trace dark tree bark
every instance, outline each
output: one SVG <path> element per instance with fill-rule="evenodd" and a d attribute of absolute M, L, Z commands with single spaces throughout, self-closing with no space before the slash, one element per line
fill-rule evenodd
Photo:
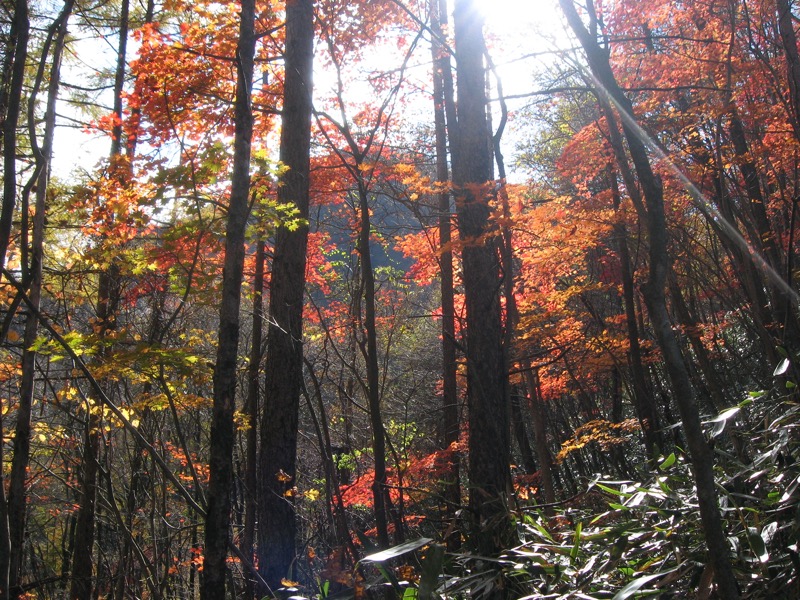
<path fill-rule="evenodd" d="M 647 456 L 651 458 L 659 452 L 665 450 L 663 437 L 660 433 L 660 420 L 650 388 L 648 384 L 642 359 L 639 331 L 637 322 L 634 283 L 633 274 L 634 270 L 628 246 L 628 233 L 624 222 L 617 220 L 614 226 L 614 235 L 620 260 L 624 307 L 626 318 L 626 331 L 629 344 L 629 355 L 632 384 L 632 397 L 635 410 L 643 432 Z M 613 169 L 609 168 L 609 178 L 612 191 L 613 204 L 615 211 L 619 210 L 621 199 L 619 187 Z"/>
<path fill-rule="evenodd" d="M 483 23 L 480 12 L 471 0 L 456 0 L 454 22 L 458 101 L 457 151 L 453 157 L 453 182 L 462 248 L 463 282 L 467 317 L 467 390 L 469 414 L 469 445 L 470 513 L 474 530 L 473 539 L 477 550 L 488 555 L 496 554 L 510 540 L 510 523 L 505 513 L 505 499 L 510 488 L 509 455 L 510 434 L 506 368 L 500 303 L 501 271 L 495 234 L 489 223 L 492 165 L 486 110 Z"/>
<path fill-rule="evenodd" d="M 553 470 L 552 466 L 553 462 L 547 441 L 547 429 L 545 421 L 545 412 L 541 397 L 538 372 L 532 368 L 524 371 L 524 377 L 528 391 L 529 405 L 533 427 L 534 442 L 539 465 L 540 479 L 546 505 L 551 505 L 556 502 Z M 553 515 L 553 510 L 551 506 L 545 509 L 547 515 Z"/>
<path fill-rule="evenodd" d="M 448 463 L 443 488 L 445 523 L 454 523 L 461 498 L 459 479 L 460 466 L 457 453 L 447 451 L 459 438 L 458 391 L 457 393 L 453 257 L 451 233 L 452 221 L 451 197 L 449 191 L 443 190 L 438 195 L 440 254 L 440 275 L 442 334 L 442 449 L 446 451 Z M 447 115 L 449 106 L 451 129 L 455 126 L 452 72 L 449 54 L 443 44 L 443 26 L 447 21 L 447 9 L 446 0 L 431 0 L 430 5 L 432 39 L 435 140 L 436 144 L 436 176 L 439 183 L 446 184 L 449 180 L 449 171 L 447 159 Z M 460 546 L 460 537 L 453 527 L 453 532 L 445 541 L 451 552 Z"/>
<path fill-rule="evenodd" d="M 791 110 L 790 119 L 796 139 L 800 140 L 800 51 L 798 51 L 797 37 L 794 28 L 793 18 L 791 10 L 791 0 L 775 0 L 780 34 L 786 61 L 789 92 L 790 110 Z"/>
<path fill-rule="evenodd" d="M 388 525 L 388 496 L 386 462 L 386 434 L 382 420 L 379 366 L 377 344 L 375 281 L 370 248 L 371 229 L 370 220 L 369 193 L 363 178 L 359 177 L 359 207 L 360 225 L 358 243 L 358 249 L 360 260 L 362 284 L 364 291 L 364 313 L 363 317 L 364 339 L 359 342 L 366 364 L 368 403 L 371 424 L 374 473 L 372 491 L 378 541 L 380 547 L 385 548 L 389 546 Z"/>
<path fill-rule="evenodd" d="M 246 432 L 246 449 L 244 481 L 244 521 L 241 546 L 241 551 L 249 560 L 253 560 L 254 555 L 258 502 L 258 475 L 257 471 L 258 457 L 259 408 L 261 403 L 260 385 L 264 308 L 263 304 L 265 257 L 265 242 L 259 239 L 256 246 L 255 269 L 253 288 L 253 304 L 251 346 L 248 366 L 247 395 L 243 412 L 247 418 L 249 427 Z M 250 600 L 255 598 L 256 588 L 252 576 L 248 575 L 245 581 L 245 599 Z"/>
<path fill-rule="evenodd" d="M 521 462 L 526 474 L 532 475 L 537 470 L 534 455 L 530 443 L 525 425 L 526 420 L 522 408 L 522 402 L 519 393 L 512 393 L 510 401 L 511 403 L 511 411 L 512 427 L 515 439 L 520 451 Z"/>
<path fill-rule="evenodd" d="M 10 242 L 17 190 L 16 174 L 17 138 L 17 127 L 21 111 L 21 103 L 25 74 L 30 26 L 28 6 L 28 0 L 16 0 L 14 4 L 14 12 L 11 24 L 10 37 L 11 41 L 6 51 L 8 57 L 13 56 L 11 63 L 11 75 L 7 90 L 1 90 L 5 102 L 2 125 L 3 157 L 3 196 L 0 214 L 0 270 L 6 266 L 6 255 Z M 5 575 L 0 573 L 0 586 L 5 586 Z M 5 566 L 0 567 L 5 573 Z M 3 593 L 8 588 L 3 587 Z"/>
<path fill-rule="evenodd" d="M 371 253 L 371 221 L 369 204 L 371 195 L 372 169 L 366 168 L 369 157 L 381 155 L 396 96 L 405 75 L 405 70 L 417 41 L 407 51 L 401 67 L 397 71 L 397 82 L 386 94 L 367 133 L 355 136 L 348 121 L 340 65 L 334 60 L 338 77 L 337 103 L 341 114 L 341 123 L 327 114 L 321 113 L 337 130 L 347 144 L 347 150 L 341 150 L 328 138 L 334 153 L 355 182 L 355 211 L 358 222 L 356 246 L 359 257 L 359 293 L 353 297 L 352 311 L 357 323 L 354 339 L 364 360 L 366 378 L 357 377 L 367 399 L 371 427 L 374 468 L 372 490 L 374 512 L 379 546 L 385 547 L 389 545 L 388 523 L 392 505 L 387 484 L 386 457 L 386 432 L 382 423 L 380 370 L 377 339 L 375 281 Z M 396 538 L 402 538 L 402 527 L 397 527 Z M 384 135 L 381 143 L 375 139 L 382 130 Z M 401 520 L 400 513 L 396 512 L 395 522 Z M 329 36 L 328 43 L 333 44 Z"/>
<path fill-rule="evenodd" d="M 644 196 L 646 224 L 649 241 L 650 276 L 642 291 L 657 341 L 662 353 L 669 379 L 682 419 L 696 485 L 701 519 L 710 561 L 714 569 L 715 579 L 722 597 L 733 600 L 739 597 L 738 586 L 730 563 L 730 549 L 724 530 L 717 499 L 713 468 L 713 454 L 705 439 L 700 420 L 697 401 L 667 309 L 666 298 L 666 282 L 670 267 L 668 249 L 668 234 L 661 181 L 653 171 L 645 144 L 638 131 L 631 103 L 619 86 L 611 68 L 608 51 L 597 42 L 596 15 L 590 14 L 590 29 L 585 28 L 572 0 L 558 0 L 570 26 L 578 38 L 586 54 L 591 72 L 600 89 L 597 93 L 610 96 L 622 118 L 622 127 L 636 174 Z"/>
<path fill-rule="evenodd" d="M 24 331 L 19 400 L 8 496 L 8 517 L 10 540 L 10 560 L 9 583 L 10 597 L 17 598 L 22 593 L 20 587 L 23 570 L 25 541 L 28 467 L 30 460 L 31 412 L 34 394 L 36 365 L 36 352 L 32 349 L 38 333 L 38 317 L 36 311 L 40 307 L 46 201 L 49 182 L 49 166 L 55 129 L 56 105 L 60 81 L 60 66 L 68 19 L 75 1 L 67 0 L 60 14 L 49 29 L 34 87 L 31 97 L 29 113 L 29 128 L 34 149 L 35 165 L 34 172 L 23 192 L 26 199 L 35 185 L 36 191 L 30 260 L 23 283 L 29 290 L 29 299 L 36 309 L 28 313 Z M 51 44 L 53 49 L 44 122 L 45 126 L 41 145 L 36 141 L 33 102 L 44 80 L 46 64 Z"/>
<path fill-rule="evenodd" d="M 99 487 L 99 459 L 102 419 L 100 410 L 101 400 L 96 394 L 89 394 L 92 402 L 87 404 L 88 419 L 83 451 L 80 507 L 77 514 L 74 551 L 72 561 L 72 578 L 70 590 L 70 600 L 88 600 L 92 597 L 94 584 L 93 566 L 97 494 Z M 97 334 L 101 341 L 115 329 L 120 297 L 120 267 L 112 256 L 109 264 L 98 275 L 97 318 Z M 129 0 L 123 0 L 120 12 L 120 23 L 114 86 L 114 113 L 121 118 L 122 112 L 122 96 L 126 67 L 126 54 L 129 20 Z M 120 180 L 120 185 L 124 185 L 130 180 L 130 169 L 122 155 L 121 126 L 117 126 L 112 132 L 110 155 L 110 169 Z M 107 345 L 103 345 L 98 355 L 100 361 L 107 359 L 111 350 Z M 113 224 L 114 215 L 110 213 L 108 226 Z M 103 239 L 100 244 L 108 244 L 109 240 Z"/>
<path fill-rule="evenodd" d="M 230 537 L 230 516 L 233 473 L 234 421 L 238 348 L 240 321 L 241 287 L 243 276 L 245 231 L 249 208 L 250 173 L 249 169 L 253 123 L 250 92 L 253 79 L 255 44 L 255 0 L 242 0 L 236 57 L 237 73 L 236 96 L 234 111 L 234 154 L 231 181 L 231 192 L 226 225 L 225 253 L 219 315 L 218 343 L 213 386 L 213 403 L 210 442 L 208 501 L 205 524 L 204 555 L 201 589 L 201 600 L 223 600 L 226 596 L 226 562 Z"/>
<path fill-rule="evenodd" d="M 773 320 L 777 327 L 781 342 L 793 350 L 797 350 L 800 340 L 800 330 L 798 326 L 796 311 L 796 304 L 793 300 L 791 290 L 780 275 L 785 272 L 783 252 L 779 245 L 778 236 L 771 225 L 767 211 L 766 199 L 762 191 L 758 170 L 751 156 L 743 124 L 735 109 L 731 114 L 729 131 L 739 169 L 743 178 L 748 202 L 744 208 L 755 230 L 756 238 L 753 242 L 761 251 L 768 266 L 774 272 L 765 274 L 764 281 L 771 297 L 770 305 L 773 309 Z"/>
<path fill-rule="evenodd" d="M 299 404 L 303 378 L 302 325 L 308 227 L 304 224 L 293 231 L 281 226 L 276 233 L 270 289 L 268 342 L 265 366 L 265 407 L 261 432 L 261 495 L 259 501 L 259 568 L 264 579 L 273 588 L 280 587 L 281 578 L 289 577 L 295 556 L 296 520 L 293 499 L 285 494 L 295 485 Z M 313 0 L 287 0 L 286 5 L 286 36 L 284 98 L 282 117 L 280 160 L 287 169 L 278 188 L 278 202 L 295 204 L 301 218 L 307 219 L 309 207 L 309 170 L 313 56 Z"/>

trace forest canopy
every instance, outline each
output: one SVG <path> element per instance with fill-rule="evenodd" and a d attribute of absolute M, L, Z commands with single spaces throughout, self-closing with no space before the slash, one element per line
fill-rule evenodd
<path fill-rule="evenodd" d="M 800 449 L 800 324 L 798 212 L 800 197 L 800 8 L 791 0 L 536 0 L 236 0 L 0 0 L 0 137 L 3 195 L 0 207 L 0 600 L 351 598 L 800 598 Z"/>

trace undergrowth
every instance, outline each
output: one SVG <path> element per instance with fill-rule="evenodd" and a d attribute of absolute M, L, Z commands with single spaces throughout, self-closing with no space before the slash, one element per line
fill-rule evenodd
<path fill-rule="evenodd" d="M 547 517 L 537 505 L 522 506 L 512 514 L 520 543 L 497 557 L 479 557 L 466 552 L 449 553 L 426 537 L 365 557 L 358 566 L 360 585 L 332 595 L 326 581 L 320 581 L 317 597 L 360 597 L 440 599 L 497 598 L 558 599 L 694 598 L 703 599 L 717 598 L 701 527 L 690 462 L 680 451 L 661 457 L 653 467 L 642 466 L 640 480 L 612 480 L 599 475 L 587 482 L 580 497 L 562 506 L 558 516 Z M 800 599 L 800 457 L 798 453 L 800 407 L 793 382 L 782 380 L 780 390 L 750 393 L 743 402 L 705 421 L 707 435 L 717 454 L 717 481 L 721 508 L 729 537 L 731 558 L 743 598 L 781 600 Z"/>

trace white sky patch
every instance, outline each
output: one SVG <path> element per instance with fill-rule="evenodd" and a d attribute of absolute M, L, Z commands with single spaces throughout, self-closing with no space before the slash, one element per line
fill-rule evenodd
<path fill-rule="evenodd" d="M 476 0 L 485 17 L 487 42 L 507 97 L 524 96 L 536 91 L 535 74 L 556 59 L 556 50 L 570 47 L 570 43 L 557 0 Z M 99 161 L 108 156 L 110 138 L 96 132 L 85 132 L 68 118 L 85 121 L 89 118 L 75 107 L 63 101 L 59 103 L 60 126 L 56 132 L 52 169 L 55 176 L 68 181 L 81 171 L 92 171 Z M 66 82 L 91 87 L 94 71 L 112 71 L 116 38 L 99 39 L 88 36 L 71 44 L 72 53 L 65 61 L 63 77 Z M 423 86 L 428 76 L 427 52 L 423 43 L 410 62 L 407 77 L 418 80 L 418 85 Z M 315 95 L 324 97 L 331 93 L 333 86 L 330 75 L 320 71 L 317 64 L 318 71 L 315 75 Z M 111 107 L 110 91 L 92 94 L 98 104 Z M 529 101 L 524 98 L 510 98 L 508 104 L 512 111 Z M 400 57 L 394 55 L 391 60 L 380 61 L 394 68 L 399 67 Z M 132 55 L 137 45 L 129 39 L 129 51 Z M 356 97 L 371 98 L 371 94 L 355 93 Z M 414 111 L 406 107 L 406 118 L 411 117 Z M 68 90 L 62 88 L 62 97 L 69 96 Z M 513 146 L 513 141 L 509 140 L 503 146 Z M 358 89 L 370 87 L 366 83 Z"/>

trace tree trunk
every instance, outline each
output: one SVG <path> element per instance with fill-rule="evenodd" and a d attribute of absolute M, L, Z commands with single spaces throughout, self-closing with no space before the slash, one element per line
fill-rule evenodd
<path fill-rule="evenodd" d="M 296 520 L 293 498 L 285 493 L 295 486 L 299 404 L 303 378 L 303 363 L 302 326 L 308 226 L 303 224 L 293 231 L 280 226 L 276 234 L 270 289 L 268 345 L 265 366 L 265 405 L 261 433 L 261 495 L 259 501 L 259 566 L 262 576 L 273 589 L 280 586 L 282 578 L 289 577 L 295 556 Z M 278 188 L 278 202 L 294 203 L 302 219 L 308 219 L 309 203 L 309 171 L 313 54 L 313 0 L 289 0 L 286 4 L 286 36 L 284 102 L 282 113 L 280 160 L 287 169 Z"/>
<path fill-rule="evenodd" d="M 38 333 L 38 310 L 40 306 L 46 201 L 49 182 L 49 163 L 51 158 L 56 116 L 55 112 L 60 80 L 60 66 L 66 31 L 67 23 L 74 1 L 68 0 L 58 17 L 49 30 L 31 100 L 32 103 L 44 78 L 45 68 L 50 43 L 54 38 L 45 117 L 45 127 L 41 147 L 33 137 L 36 163 L 33 176 L 24 192 L 29 193 L 35 181 L 36 193 L 30 263 L 27 267 L 27 281 L 23 282 L 29 290 L 29 298 L 35 309 L 28 312 L 23 339 L 23 354 L 21 366 L 21 378 L 16 428 L 13 444 L 13 454 L 9 485 L 8 504 L 8 518 L 10 538 L 10 560 L 9 583 L 10 597 L 19 598 L 23 566 L 26 517 L 28 467 L 30 458 L 31 415 L 34 393 L 36 365 L 36 352 L 32 349 Z M 35 133 L 35 123 L 30 122 L 28 128 Z"/>
<path fill-rule="evenodd" d="M 525 425 L 526 420 L 523 412 L 521 398 L 519 393 L 511 393 L 511 406 L 512 428 L 520 453 L 522 464 L 526 474 L 532 475 L 537 470 L 533 452 L 530 443 Z"/>
<path fill-rule="evenodd" d="M 794 29 L 794 19 L 792 15 L 790 0 L 776 0 L 776 6 L 778 17 L 778 23 L 787 66 L 787 80 L 790 93 L 789 97 L 791 114 L 790 119 L 796 139 L 800 140 L 800 54 L 798 50 L 797 39 Z"/>
<path fill-rule="evenodd" d="M 480 12 L 471 0 L 456 0 L 454 15 L 458 101 L 457 153 L 453 156 L 453 179 L 462 249 L 463 281 L 467 318 L 467 390 L 469 414 L 469 445 L 470 513 L 474 530 L 473 538 L 477 551 L 487 555 L 498 553 L 513 538 L 505 504 L 510 485 L 509 458 L 509 414 L 506 371 L 500 303 L 501 281 L 496 239 L 489 223 L 492 163 L 486 117 L 483 23 Z"/>
<path fill-rule="evenodd" d="M 76 524 L 70 600 L 89 600 L 93 593 L 93 555 L 95 534 L 96 502 L 98 487 L 99 457 L 102 422 L 101 400 L 97 394 L 90 393 L 91 402 L 87 402 L 87 415 L 88 421 L 82 461 L 81 499 Z M 116 328 L 116 319 L 120 298 L 120 267 L 112 257 L 111 262 L 98 275 L 97 322 L 97 335 L 101 341 Z M 129 19 L 129 0 L 122 0 L 120 16 L 120 26 L 114 88 L 114 113 L 121 118 L 122 112 L 122 96 L 126 66 L 126 54 Z M 122 162 L 121 127 L 116 127 L 112 134 L 110 154 L 110 168 L 126 181 L 120 181 L 124 185 L 129 178 L 130 170 Z M 99 353 L 99 360 L 105 360 L 110 353 L 110 348 L 104 344 Z M 112 225 L 114 216 L 112 211 L 108 217 Z M 108 244 L 108 239 L 102 239 L 102 244 Z"/>
<path fill-rule="evenodd" d="M 245 230 L 249 209 L 248 205 L 250 184 L 249 169 L 253 123 L 250 92 L 253 76 L 253 65 L 255 49 L 255 0 L 242 0 L 241 6 L 239 38 L 237 45 L 237 79 L 234 115 L 234 154 L 231 181 L 231 192 L 226 227 L 224 266 L 219 314 L 218 343 L 213 386 L 213 402 L 210 443 L 208 501 L 204 542 L 204 557 L 201 588 L 201 600 L 225 600 L 226 564 L 230 531 L 231 492 L 233 487 L 234 414 L 235 408 L 241 293 L 243 275 Z"/>
<path fill-rule="evenodd" d="M 21 110 L 21 103 L 25 73 L 30 25 L 27 0 L 16 0 L 14 4 L 14 13 L 11 24 L 10 36 L 11 42 L 7 51 L 13 57 L 9 89 L 3 91 L 7 99 L 2 125 L 3 145 L 3 196 L 0 214 L 0 270 L 5 267 L 7 251 L 10 243 L 17 188 L 16 182 L 17 128 Z M 0 593 L 6 593 L 6 571 L 0 558 Z"/>
<path fill-rule="evenodd" d="M 97 477 L 100 440 L 99 430 L 101 422 L 98 416 L 99 407 L 94 408 L 87 403 L 88 420 L 84 434 L 84 444 L 82 462 L 80 507 L 76 519 L 71 581 L 69 596 L 70 600 L 88 600 L 92 597 L 93 585 L 93 556 L 95 529 L 95 516 L 98 481 Z"/>
<path fill-rule="evenodd" d="M 632 380 L 632 397 L 635 410 L 643 432 L 647 456 L 650 458 L 665 450 L 663 437 L 660 432 L 660 421 L 653 396 L 648 385 L 642 360 L 639 333 L 639 329 L 637 325 L 632 261 L 628 247 L 628 235 L 625 223 L 619 219 L 615 222 L 614 231 L 619 255 L 623 288 L 623 303 L 625 308 L 627 336 L 629 344 L 629 356 Z M 621 201 L 620 191 L 614 171 L 609 167 L 609 176 L 615 212 L 618 212 Z"/>
<path fill-rule="evenodd" d="M 555 494 L 553 471 L 552 465 L 553 461 L 547 444 L 545 416 L 540 390 L 538 372 L 531 367 L 524 374 L 530 405 L 531 418 L 533 423 L 533 432 L 536 451 L 539 462 L 539 474 L 546 504 L 552 504 L 556 501 Z M 552 508 L 546 508 L 544 514 L 553 515 Z"/>
<path fill-rule="evenodd" d="M 251 346 L 248 368 L 248 383 L 247 397 L 243 411 L 248 420 L 248 428 L 246 432 L 246 451 L 244 481 L 244 521 L 241 546 L 241 551 L 249 560 L 253 560 L 254 554 L 257 516 L 258 496 L 257 492 L 258 480 L 257 468 L 258 462 L 257 446 L 259 425 L 260 383 L 264 310 L 263 303 L 265 256 L 265 244 L 263 240 L 258 240 L 256 247 L 254 284 L 253 282 L 253 304 Z M 245 582 L 245 600 L 252 600 L 256 595 L 255 583 L 251 575 L 247 575 Z"/>
<path fill-rule="evenodd" d="M 580 18 L 572 0 L 559 0 L 562 10 L 584 49 L 593 75 L 601 89 L 598 93 L 610 96 L 621 115 L 623 130 L 632 162 L 645 200 L 650 263 L 649 280 L 642 290 L 658 344 L 661 350 L 673 392 L 680 412 L 692 462 L 701 518 L 710 560 L 715 572 L 715 579 L 722 597 L 733 600 L 739 597 L 738 587 L 730 562 L 730 548 L 725 534 L 717 500 L 713 469 L 713 454 L 705 439 L 700 420 L 696 397 L 668 314 L 666 302 L 666 278 L 669 271 L 668 239 L 662 186 L 660 180 L 653 172 L 644 142 L 640 137 L 630 101 L 619 87 L 610 65 L 608 52 L 598 44 L 595 31 L 587 30 Z M 590 19 L 596 27 L 596 15 L 590 15 Z"/>
<path fill-rule="evenodd" d="M 382 420 L 376 321 L 375 282 L 370 249 L 371 228 L 367 188 L 360 175 L 358 185 L 360 225 L 358 245 L 364 294 L 364 308 L 363 323 L 365 339 L 359 342 L 366 364 L 368 404 L 372 434 L 372 444 L 374 464 L 374 474 L 372 491 L 379 547 L 384 548 L 389 546 L 388 527 L 388 499 L 385 432 Z"/>
<path fill-rule="evenodd" d="M 744 126 L 735 110 L 731 114 L 729 132 L 740 171 L 744 180 L 748 203 L 745 207 L 746 213 L 750 215 L 757 237 L 754 242 L 764 255 L 766 264 L 766 270 L 773 270 L 764 274 L 764 280 L 772 301 L 774 321 L 777 326 L 781 341 L 792 350 L 797 350 L 800 340 L 800 335 L 796 313 L 796 305 L 792 298 L 792 293 L 781 274 L 784 270 L 782 252 L 778 242 L 778 237 L 771 226 L 767 212 L 766 200 L 762 192 L 757 168 L 751 157 L 750 151 L 745 134 Z"/>
<path fill-rule="evenodd" d="M 452 226 L 450 192 L 443 189 L 438 195 L 440 254 L 440 274 L 442 334 L 442 378 L 443 382 L 442 399 L 442 448 L 446 453 L 447 464 L 442 493 L 444 501 L 444 513 L 445 529 L 454 523 L 461 500 L 461 490 L 459 480 L 460 465 L 457 453 L 449 451 L 451 445 L 459 440 L 459 426 L 455 329 L 454 282 L 451 230 Z M 436 175 L 438 183 L 445 184 L 450 180 L 447 159 L 447 129 L 446 104 L 452 104 L 453 83 L 450 58 L 442 43 L 443 29 L 442 24 L 446 22 L 447 8 L 445 0 L 430 0 L 432 39 L 435 138 L 436 142 Z M 460 546 L 460 536 L 456 533 L 458 528 L 452 527 L 453 532 L 445 541 L 451 552 Z M 450 103 L 446 98 L 449 92 Z"/>

